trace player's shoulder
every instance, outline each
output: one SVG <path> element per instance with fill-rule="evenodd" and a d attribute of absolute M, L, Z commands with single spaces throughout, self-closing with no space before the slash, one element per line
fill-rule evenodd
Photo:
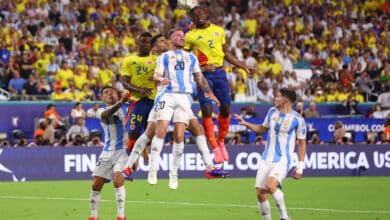
<path fill-rule="evenodd" d="M 304 122 L 304 119 L 302 115 L 297 112 L 297 111 L 294 110 L 290 112 L 291 115 L 301 121 L 303 120 Z"/>
<path fill-rule="evenodd" d="M 274 106 L 272 107 L 268 110 L 268 113 L 274 113 L 280 111 L 275 107 Z"/>

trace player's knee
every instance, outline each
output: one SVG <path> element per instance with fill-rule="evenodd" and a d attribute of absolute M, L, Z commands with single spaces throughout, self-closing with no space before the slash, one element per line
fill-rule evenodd
<path fill-rule="evenodd" d="M 229 117 L 230 111 L 230 106 L 225 104 L 226 105 L 221 105 L 220 108 L 220 115 L 223 117 Z"/>
<path fill-rule="evenodd" d="M 91 186 L 92 190 L 95 191 L 101 191 L 102 188 L 104 183 L 103 183 L 99 181 L 95 181 L 97 180 L 93 181 L 92 185 Z"/>
<path fill-rule="evenodd" d="M 258 196 L 258 201 L 263 202 L 267 200 L 268 192 L 267 190 L 259 188 L 256 188 L 257 198 Z"/>
<path fill-rule="evenodd" d="M 269 179 L 266 183 L 266 187 L 267 189 L 271 194 L 275 192 L 277 188 L 278 184 L 277 179 L 276 181 L 273 177 L 272 179 Z"/>
<path fill-rule="evenodd" d="M 124 183 L 124 178 L 120 172 L 116 172 L 114 176 L 114 179 L 113 183 L 115 188 L 117 188 L 121 187 Z"/>

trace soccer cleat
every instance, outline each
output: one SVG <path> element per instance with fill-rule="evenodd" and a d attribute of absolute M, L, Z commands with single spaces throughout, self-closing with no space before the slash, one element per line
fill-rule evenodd
<path fill-rule="evenodd" d="M 228 161 L 229 159 L 229 155 L 225 147 L 225 146 L 224 142 L 218 142 L 218 145 L 222 154 L 224 161 Z"/>
<path fill-rule="evenodd" d="M 214 161 L 218 164 L 223 163 L 224 161 L 224 159 L 220 148 L 219 147 L 215 147 L 217 148 L 213 149 L 214 157 Z"/>
<path fill-rule="evenodd" d="M 98 220 L 98 217 L 91 216 L 87 219 L 90 220 Z"/>
<path fill-rule="evenodd" d="M 132 181 L 133 181 L 133 179 L 131 175 L 132 175 L 132 171 L 130 167 L 128 167 L 122 171 L 122 174 L 125 179 L 125 180 Z"/>
<path fill-rule="evenodd" d="M 216 178 L 225 178 L 230 176 L 230 173 L 222 170 L 223 169 L 220 169 L 216 167 L 214 169 L 210 170 L 206 170 L 205 175 L 205 177 L 209 179 Z"/>
<path fill-rule="evenodd" d="M 156 185 L 158 181 L 157 176 L 157 171 L 149 171 L 148 174 L 148 178 L 147 180 L 150 185 Z"/>
<path fill-rule="evenodd" d="M 126 217 L 119 217 L 118 215 L 117 220 L 126 220 Z"/>
<path fill-rule="evenodd" d="M 169 188 L 173 190 L 176 190 L 178 187 L 178 176 L 177 174 L 173 174 L 171 171 L 169 174 Z"/>

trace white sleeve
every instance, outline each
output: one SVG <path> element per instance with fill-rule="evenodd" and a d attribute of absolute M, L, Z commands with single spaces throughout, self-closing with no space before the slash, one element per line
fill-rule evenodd
<path fill-rule="evenodd" d="M 156 63 L 156 67 L 154 72 L 155 76 L 157 76 L 161 77 L 164 73 L 165 66 L 164 63 L 164 58 L 166 57 L 166 53 L 164 53 L 158 57 Z M 155 74 L 158 73 L 158 75 Z"/>
<path fill-rule="evenodd" d="M 101 116 L 102 112 L 106 109 L 104 108 L 100 108 L 97 110 L 96 117 L 97 118 L 101 120 Z"/>
<path fill-rule="evenodd" d="M 194 62 L 193 73 L 201 72 L 201 70 L 199 62 L 195 55 L 191 54 L 190 54 L 193 59 L 195 63 Z"/>
<path fill-rule="evenodd" d="M 267 113 L 266 117 L 265 117 L 262 125 L 267 128 L 271 127 L 270 126 L 270 123 L 269 122 L 272 115 L 276 109 L 273 107 L 269 109 Z"/>
<path fill-rule="evenodd" d="M 297 135 L 297 139 L 306 139 L 306 134 L 307 132 L 305 120 L 301 117 L 298 117 L 298 122 Z"/>

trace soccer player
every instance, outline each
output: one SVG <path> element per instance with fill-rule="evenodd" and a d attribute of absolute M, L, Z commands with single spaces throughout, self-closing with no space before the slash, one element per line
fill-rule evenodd
<path fill-rule="evenodd" d="M 296 95 L 295 91 L 284 88 L 279 91 L 274 99 L 275 107 L 269 109 L 262 125 L 258 125 L 247 122 L 240 116 L 235 113 L 234 118 L 240 121 L 239 123 L 258 133 L 264 133 L 268 132 L 268 137 L 267 144 L 264 150 L 257 173 L 255 185 L 258 199 L 258 206 L 264 220 L 271 220 L 271 209 L 267 197 L 269 193 L 274 200 L 280 212 L 281 219 L 288 219 L 287 211 L 284 199 L 284 194 L 278 187 L 287 174 L 291 161 L 295 146 L 296 139 L 298 139 L 298 163 L 292 174 L 294 179 L 301 179 L 304 167 L 304 159 L 306 152 L 306 125 L 304 120 L 292 107 L 296 99 Z"/>
<path fill-rule="evenodd" d="M 231 100 L 230 96 L 229 85 L 223 65 L 224 59 L 233 64 L 243 69 L 247 72 L 254 71 L 244 63 L 238 61 L 229 51 L 228 47 L 225 43 L 225 33 L 223 28 L 207 21 L 208 14 L 205 8 L 198 6 L 190 10 L 189 14 L 195 26 L 195 27 L 186 34 L 184 50 L 192 50 L 198 59 L 204 75 L 208 82 L 212 90 L 221 103 L 217 120 L 218 124 L 218 140 L 216 140 L 214 132 L 214 123 L 212 119 L 212 101 L 206 97 L 203 91 L 199 91 L 198 98 L 201 106 L 202 118 L 202 123 L 208 140 L 213 150 L 216 163 L 222 163 L 229 160 L 228 152 L 226 151 L 224 142 L 229 130 L 230 122 L 230 108 Z"/>
<path fill-rule="evenodd" d="M 183 50 L 184 44 L 184 31 L 181 29 L 173 29 L 168 35 L 172 45 L 172 49 L 159 56 L 157 62 L 154 77 L 154 79 L 163 82 L 164 73 L 170 81 L 163 93 L 157 97 L 157 101 L 154 109 L 156 115 L 157 123 L 156 133 L 152 140 L 152 149 L 160 149 L 162 148 L 169 123 L 172 120 L 174 124 L 174 141 L 172 150 L 173 154 L 173 160 L 171 170 L 169 174 L 169 187 L 176 190 L 178 186 L 178 170 L 180 163 L 181 156 L 184 149 L 184 131 L 189 119 L 193 114 L 191 109 L 192 101 L 191 95 L 193 92 L 194 77 L 205 94 L 210 99 L 219 105 L 219 100 L 215 97 L 201 71 L 197 58 L 193 54 Z"/>
<path fill-rule="evenodd" d="M 98 109 L 97 116 L 101 121 L 105 136 L 105 146 L 104 146 L 92 175 L 93 177 L 92 189 L 90 195 L 90 203 L 91 215 L 88 220 L 98 220 L 98 212 L 101 196 L 101 191 L 105 183 L 113 179 L 114 187 L 118 209 L 117 212 L 117 220 L 125 220 L 125 205 L 126 193 L 124 183 L 125 178 L 122 174 L 122 168 L 127 160 L 126 148 L 127 136 L 124 129 L 123 124 L 125 120 L 125 116 L 123 112 L 120 108 L 128 99 L 127 94 L 124 94 L 118 102 L 118 92 L 112 87 L 106 86 L 101 89 L 102 99 L 106 105 L 106 107 Z"/>
<path fill-rule="evenodd" d="M 123 62 L 122 75 L 124 76 L 123 83 L 124 88 L 131 92 L 131 101 L 123 107 L 128 109 L 124 111 L 128 113 L 126 115 L 126 124 L 125 128 L 128 133 L 128 139 L 127 146 L 129 154 L 132 150 L 135 142 L 147 125 L 147 119 L 150 111 L 153 105 L 156 94 L 155 82 L 150 80 L 153 76 L 156 63 L 156 56 L 150 54 L 151 48 L 151 43 L 152 35 L 148 32 L 143 32 L 138 39 L 138 45 L 139 47 L 137 55 L 126 57 Z M 144 160 L 148 160 L 147 148 L 146 147 L 143 156 Z"/>
<path fill-rule="evenodd" d="M 195 116 L 190 118 L 188 127 L 187 128 L 195 138 L 198 150 L 202 156 L 202 158 L 206 167 L 206 171 L 205 176 L 208 178 L 217 178 L 224 177 L 230 174 L 215 167 L 212 161 L 210 153 L 207 147 L 207 142 L 203 130 L 199 124 L 197 119 Z M 156 128 L 156 122 L 155 111 L 152 110 L 149 115 L 147 127 L 145 131 L 137 140 L 134 145 L 134 148 L 130 155 L 127 163 L 125 167 L 125 172 L 130 174 L 131 169 L 138 159 L 139 156 L 149 142 L 151 141 L 155 134 Z M 148 183 L 152 185 L 157 184 L 157 173 L 158 161 L 162 148 L 156 149 L 156 148 L 151 150 L 150 161 L 150 167 L 148 175 Z M 169 50 L 169 45 L 167 40 L 165 36 L 161 34 L 153 36 L 151 41 L 152 45 L 152 54 L 158 55 Z M 157 93 L 163 92 L 167 85 L 159 85 L 157 88 Z"/>

